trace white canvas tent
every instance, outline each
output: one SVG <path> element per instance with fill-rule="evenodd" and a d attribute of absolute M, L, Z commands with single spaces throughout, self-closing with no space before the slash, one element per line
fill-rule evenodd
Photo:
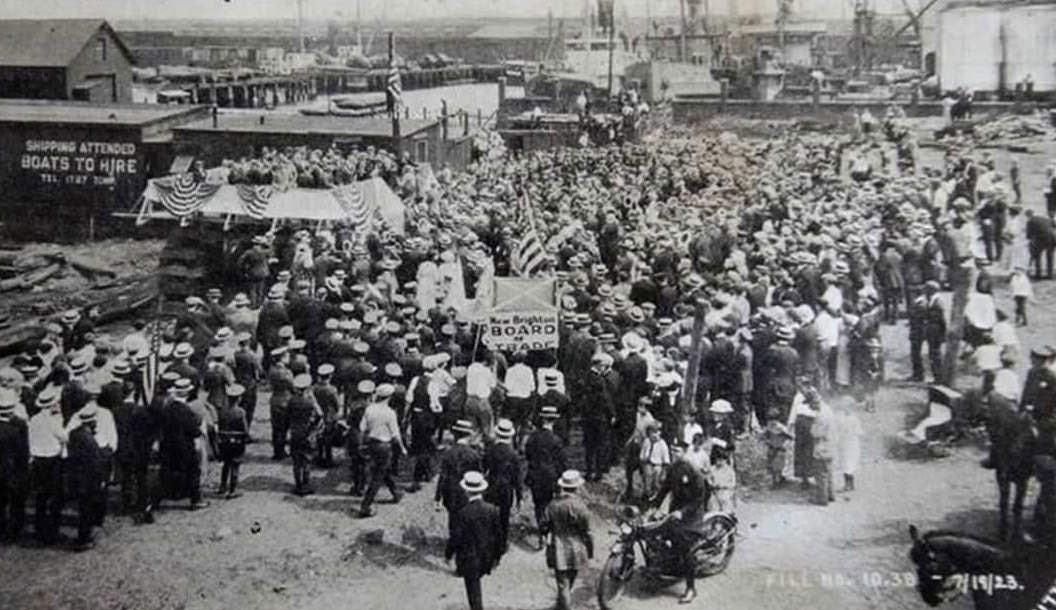
<path fill-rule="evenodd" d="M 247 190 L 236 185 L 222 184 L 212 193 L 203 197 L 191 215 L 220 221 L 243 220 L 270 222 L 277 220 L 299 220 L 311 222 L 332 221 L 351 221 L 357 224 L 372 220 L 375 209 L 393 231 L 403 235 L 405 219 L 405 207 L 401 200 L 381 178 L 374 177 L 363 181 L 330 189 L 291 188 L 285 191 L 274 190 L 266 200 L 247 201 Z M 164 202 L 165 193 L 156 180 L 150 180 L 143 194 L 137 218 L 140 223 L 155 219 L 179 218 Z M 348 198 L 347 193 L 354 193 L 356 197 Z"/>

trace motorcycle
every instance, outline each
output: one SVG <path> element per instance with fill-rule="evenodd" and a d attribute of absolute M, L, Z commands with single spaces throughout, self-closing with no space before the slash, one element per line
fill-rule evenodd
<path fill-rule="evenodd" d="M 628 506 L 623 509 L 617 520 L 618 536 L 603 567 L 597 586 L 597 599 L 602 610 L 613 609 L 638 570 L 651 584 L 665 586 L 684 579 L 681 571 L 682 559 L 676 551 L 665 527 L 671 520 L 671 515 L 656 520 L 654 515 L 644 515 L 636 507 Z M 699 530 L 699 539 L 690 550 L 697 578 L 719 574 L 727 567 L 734 552 L 738 521 L 734 515 L 720 512 L 706 514 Z M 637 555 L 636 548 L 640 552 L 644 566 L 636 571 Z"/>

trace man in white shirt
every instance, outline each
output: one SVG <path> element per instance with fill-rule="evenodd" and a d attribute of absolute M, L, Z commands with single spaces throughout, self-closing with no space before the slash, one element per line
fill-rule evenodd
<path fill-rule="evenodd" d="M 58 389 L 47 388 L 37 397 L 36 406 L 40 410 L 29 422 L 29 444 L 32 487 L 35 492 L 35 535 L 41 544 L 49 545 L 58 541 L 59 523 L 63 502 L 62 458 L 64 457 L 68 434 L 64 426 L 59 400 L 60 396 Z"/>
<path fill-rule="evenodd" d="M 517 431 L 518 438 L 516 439 L 515 446 L 520 446 L 520 441 L 531 413 L 531 398 L 536 389 L 536 381 L 532 370 L 525 362 L 528 353 L 519 350 L 512 355 L 513 364 L 507 369 L 504 384 L 506 391 L 506 407 Z"/>
<path fill-rule="evenodd" d="M 486 353 L 478 357 L 468 368 L 466 376 L 466 390 L 467 400 L 466 405 L 467 417 L 476 424 L 478 429 L 488 440 L 492 439 L 494 418 L 490 402 L 491 395 L 497 384 L 495 376 L 489 365 L 492 358 L 491 353 Z"/>

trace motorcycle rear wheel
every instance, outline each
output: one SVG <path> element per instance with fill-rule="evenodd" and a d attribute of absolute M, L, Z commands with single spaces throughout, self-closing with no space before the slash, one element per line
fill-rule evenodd
<path fill-rule="evenodd" d="M 623 553 L 612 553 L 606 560 L 600 575 L 597 587 L 597 599 L 602 610 L 615 610 L 616 604 L 623 594 L 633 575 L 634 559 Z"/>
<path fill-rule="evenodd" d="M 713 576 L 725 570 L 729 563 L 735 548 L 736 522 L 732 517 L 724 514 L 718 514 L 709 517 L 702 527 L 703 539 L 692 551 L 694 561 L 696 565 L 696 576 L 701 577 Z"/>

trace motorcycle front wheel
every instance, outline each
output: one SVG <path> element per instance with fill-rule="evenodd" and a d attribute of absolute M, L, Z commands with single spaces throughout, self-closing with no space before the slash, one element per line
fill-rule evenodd
<path fill-rule="evenodd" d="M 602 610 L 614 610 L 618 601 L 622 596 L 633 575 L 634 567 L 634 556 L 623 553 L 612 553 L 607 559 L 601 572 L 597 587 L 597 596 L 599 605 Z"/>
<path fill-rule="evenodd" d="M 732 517 L 724 514 L 717 514 L 707 519 L 702 527 L 703 539 L 692 551 L 698 577 L 712 576 L 726 570 L 735 548 L 736 522 Z"/>

